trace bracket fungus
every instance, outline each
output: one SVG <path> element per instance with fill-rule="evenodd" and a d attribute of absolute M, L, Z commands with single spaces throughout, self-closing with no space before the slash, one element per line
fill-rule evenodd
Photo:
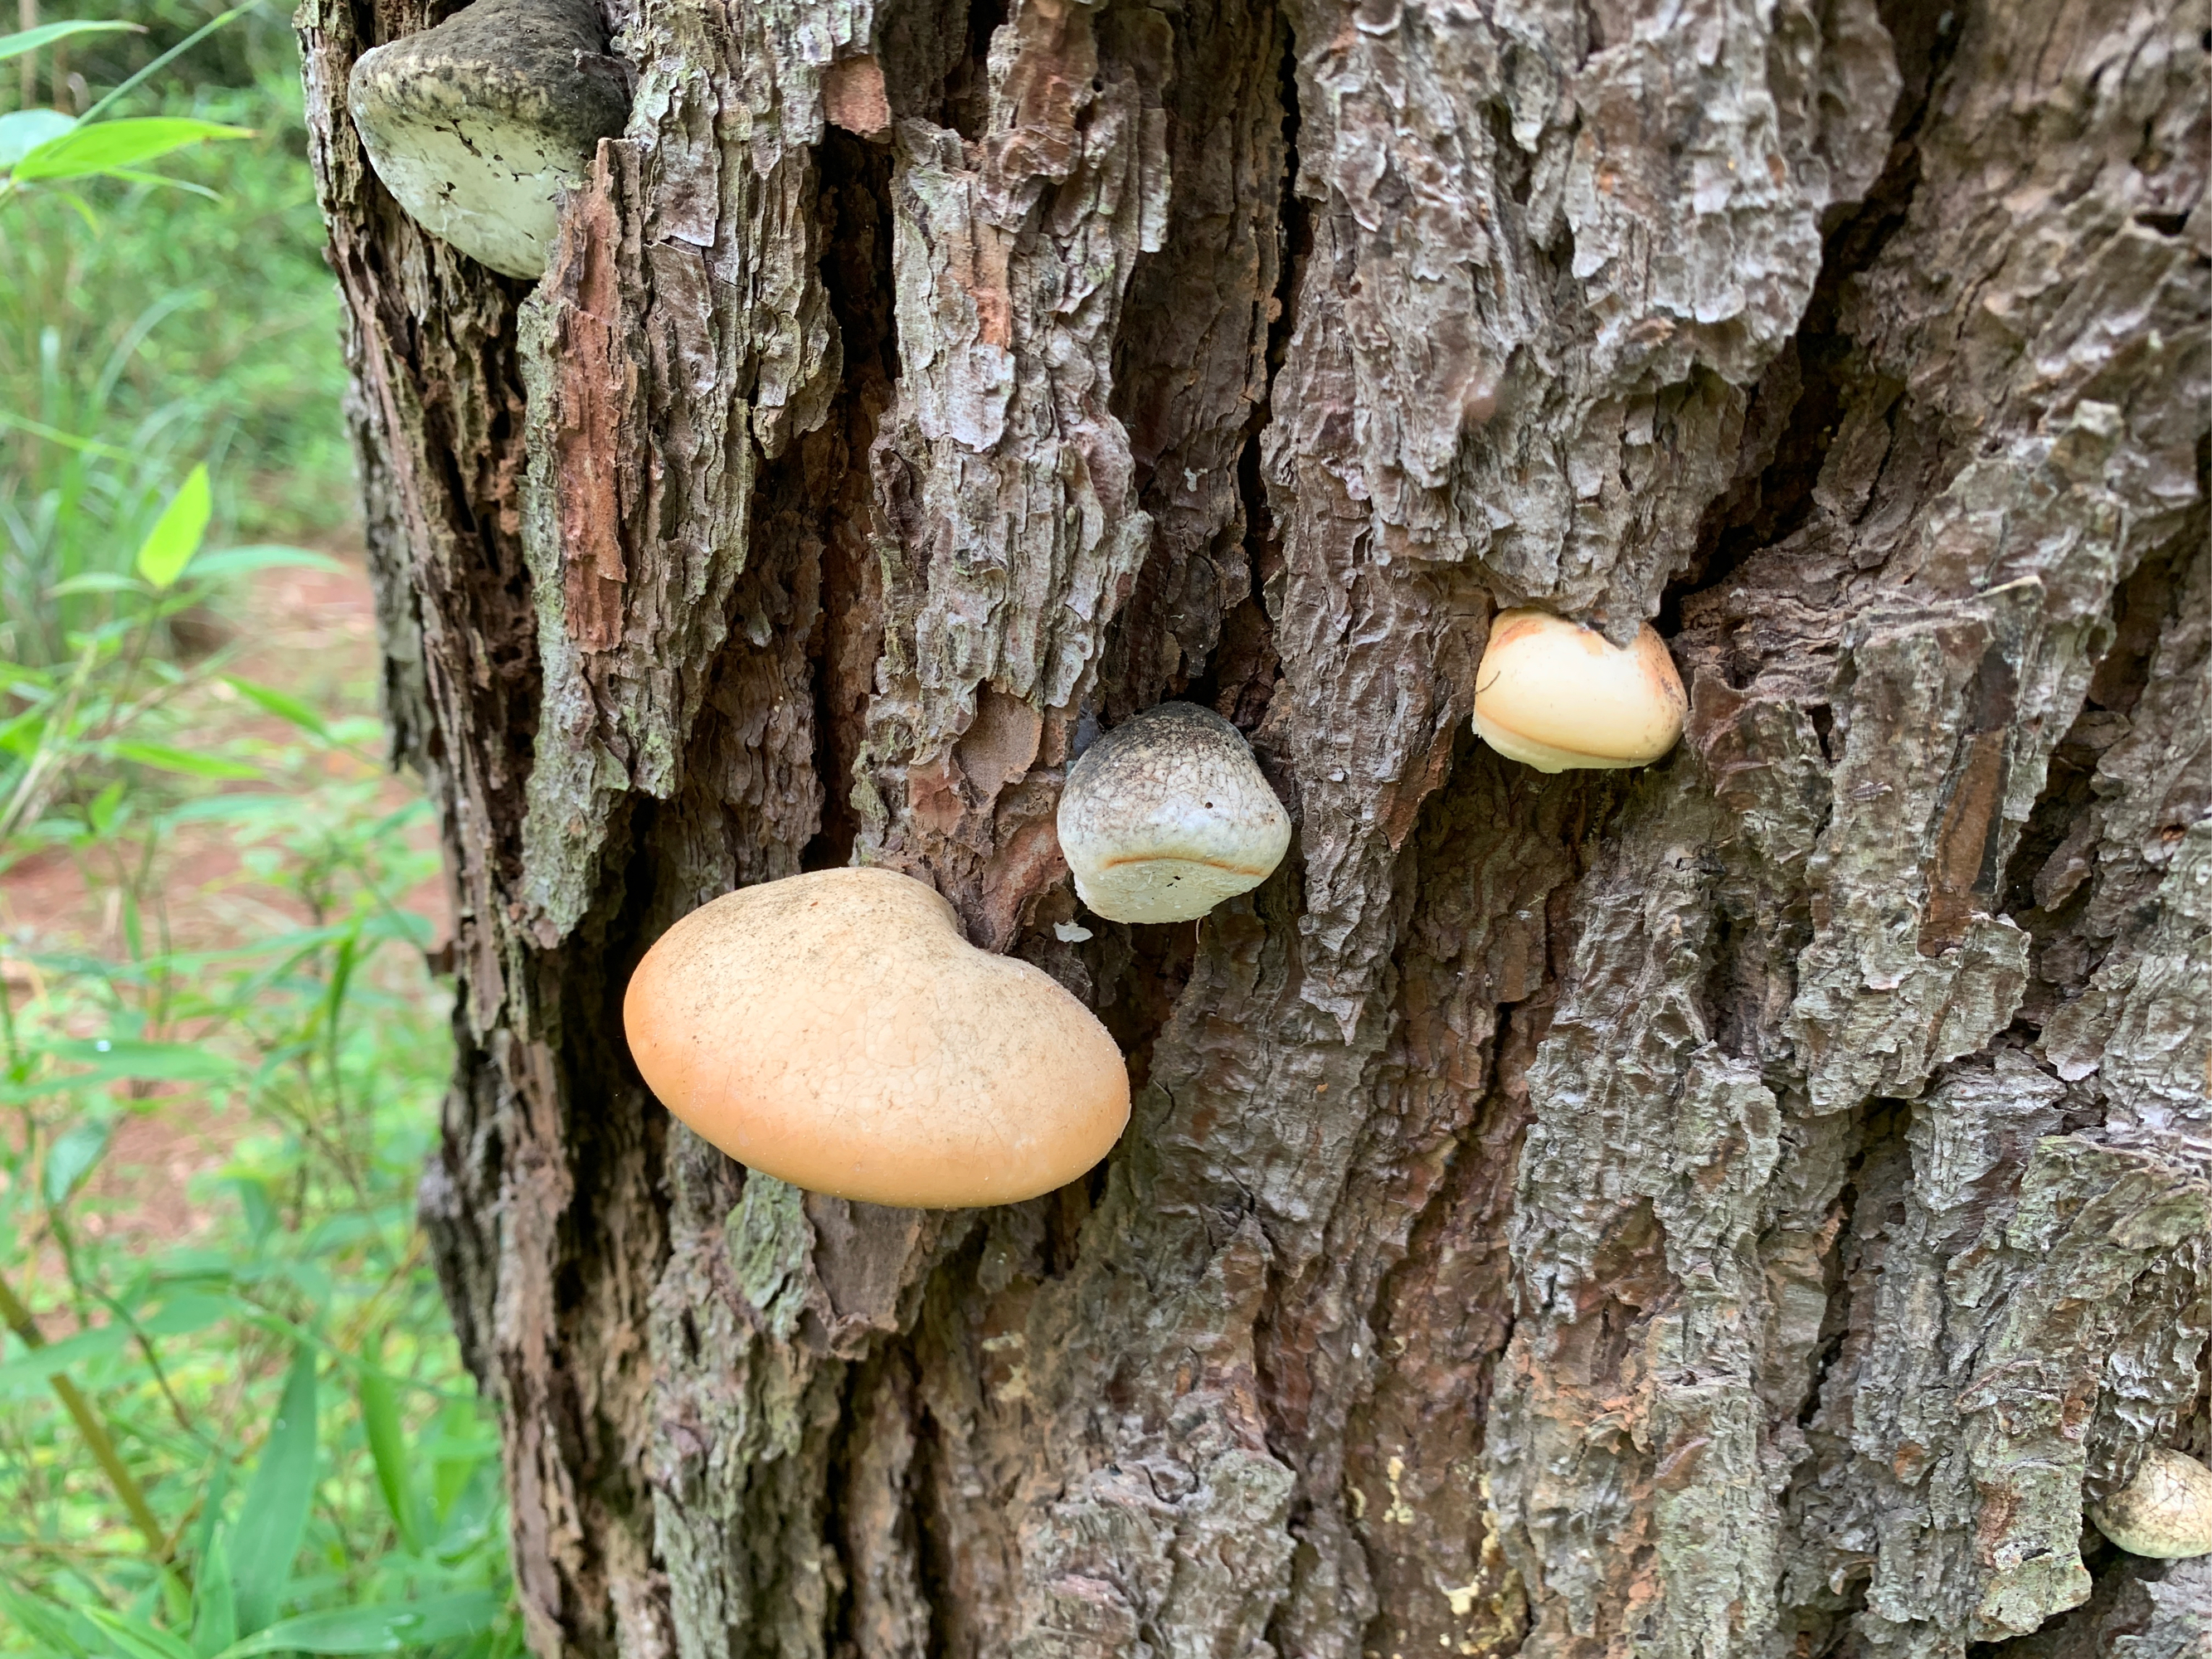
<path fill-rule="evenodd" d="M 2111 1542 L 2124 1552 L 2146 1558 L 2175 1559 L 2212 1554 L 2212 1469 L 2185 1453 L 2166 1447 L 2147 1449 L 2133 1480 L 2103 1503 L 2088 1508 L 2090 1519 Z"/>
<path fill-rule="evenodd" d="M 1477 676 L 1473 722 L 1478 734 L 1501 754 L 1545 772 L 1642 766 L 1664 757 L 1680 738 L 1686 708 L 1685 691 L 1665 644 L 1647 623 L 1629 647 L 1617 647 L 1599 631 L 1533 608 L 1501 611 L 1494 620 Z"/>
<path fill-rule="evenodd" d="M 850 1199 L 914 1208 L 958 1208 L 1015 1202 L 1063 1186 L 1105 1157 L 1126 1126 L 1130 1100 L 1126 1065 L 1112 1037 L 1083 1004 L 1036 966 L 972 946 L 947 901 L 924 883 L 883 868 L 843 868 L 798 875 L 725 895 L 677 922 L 645 956 L 625 992 L 624 1022 L 634 1058 L 648 1087 L 674 1115 L 735 1159 L 797 1186 Z"/>
<path fill-rule="evenodd" d="M 1082 902 L 1101 917 L 1127 922 L 1171 922 L 1201 917 L 1220 902 L 1261 884 L 1279 864 L 1290 844 L 1290 820 L 1237 727 L 1208 708 L 1172 701 L 1140 713 L 1097 739 L 1071 767 L 1058 810 L 1059 838 Z"/>
<path fill-rule="evenodd" d="M 600 138 L 619 135 L 628 118 L 628 72 L 610 55 L 598 9 L 589 0 L 477 0 L 443 23 L 366 52 L 354 65 L 348 87 L 351 114 L 373 168 L 407 214 L 434 234 L 498 272 L 533 280 L 544 274 L 556 240 L 560 193 L 584 179 Z"/>

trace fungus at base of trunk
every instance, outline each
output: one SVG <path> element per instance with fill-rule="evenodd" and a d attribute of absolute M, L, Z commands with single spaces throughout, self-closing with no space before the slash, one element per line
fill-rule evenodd
<path fill-rule="evenodd" d="M 1201 917 L 1222 901 L 1261 884 L 1279 864 L 1290 844 L 1290 820 L 1236 726 L 1211 710 L 1187 702 L 1167 702 L 1135 715 L 1096 741 L 1071 768 L 1058 811 L 1059 837 L 1082 902 L 1103 918 L 1127 922 L 1171 922 Z"/>
<path fill-rule="evenodd" d="M 505 275 L 534 280 L 545 270 L 557 231 L 559 195 L 584 179 L 600 138 L 619 135 L 628 118 L 627 72 L 609 55 L 598 11 L 586 0 L 477 0 L 441 25 L 367 52 L 354 65 L 347 87 L 350 112 L 373 168 L 404 210 L 423 228 L 475 259 Z"/>
<path fill-rule="evenodd" d="M 801 874 L 725 895 L 676 923 L 643 958 L 625 994 L 623 1016 L 632 1054 L 648 1087 L 673 1114 L 734 1159 L 798 1186 L 849 1199 L 912 1208 L 959 1208 L 1015 1202 L 1066 1185 L 1107 1155 L 1126 1124 L 1130 1101 L 1127 1068 L 1113 1038 L 1083 1005 L 1036 967 L 970 945 L 950 903 L 923 883 L 884 869 L 845 868 Z"/>
<path fill-rule="evenodd" d="M 2089 1518 L 2112 1544 L 2129 1553 L 2152 1559 L 2179 1559 L 2212 1554 L 2212 1468 L 2184 1453 L 2165 1447 L 2147 1450 L 2133 1480 L 2100 1505 L 2089 1506 Z"/>
<path fill-rule="evenodd" d="M 1647 623 L 1630 647 L 1616 647 L 1601 633 L 1552 613 L 1527 608 L 1502 611 L 1494 620 L 1478 673 L 1473 720 L 1477 734 L 1498 752 L 1541 771 L 1638 767 L 1663 757 L 1680 738 L 1687 701 L 1665 643 Z"/>

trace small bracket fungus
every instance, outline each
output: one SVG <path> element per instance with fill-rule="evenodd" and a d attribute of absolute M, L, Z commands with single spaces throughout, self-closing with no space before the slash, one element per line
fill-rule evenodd
<path fill-rule="evenodd" d="M 970 945 L 949 902 L 923 883 L 884 869 L 843 868 L 794 876 L 724 896 L 681 920 L 647 953 L 625 992 L 624 1022 L 633 1054 L 646 1083 L 674 1115 L 735 1159 L 797 1186 L 842 1197 L 912 1208 L 970 1207 L 1012 1202 L 1061 1187 L 1103 1158 L 1119 1137 L 1130 1111 L 1127 1068 L 1113 1038 L 1082 1004 L 1036 967 Z"/>
<path fill-rule="evenodd" d="M 588 0 L 477 0 L 436 27 L 370 50 L 356 60 L 348 86 L 352 117 L 374 171 L 409 216 L 463 252 L 505 275 L 534 280 L 544 273 L 555 243 L 560 192 L 585 178 L 600 138 L 621 133 L 629 103 L 626 71 L 609 55 L 598 10 Z"/>
<path fill-rule="evenodd" d="M 2172 1449 L 2154 1448 L 2146 1451 L 2133 1480 L 2100 1505 L 2092 1505 L 2087 1513 L 2098 1529 L 2119 1549 L 2142 1557 L 2172 1560 L 2212 1554 L 2212 1470 L 2193 1457 Z"/>
<path fill-rule="evenodd" d="M 1639 767 L 1663 757 L 1680 738 L 1687 702 L 1680 681 L 1663 641 L 1647 623 L 1629 648 L 1618 647 L 1599 632 L 1540 610 L 1504 611 L 1495 618 L 1477 677 L 1473 723 L 1478 734 L 1499 753 L 1542 771 Z"/>
<path fill-rule="evenodd" d="M 1222 901 L 1258 885 L 1276 868 L 1289 848 L 1290 821 L 1237 727 L 1209 709 L 1174 701 L 1139 714 L 1093 742 L 1071 768 L 1058 810 L 1058 835 L 1081 899 L 1096 915 L 1126 922 L 1170 922 L 1199 918 Z"/>

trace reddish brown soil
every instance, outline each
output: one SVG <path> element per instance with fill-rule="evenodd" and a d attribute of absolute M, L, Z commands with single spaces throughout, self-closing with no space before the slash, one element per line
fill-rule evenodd
<path fill-rule="evenodd" d="M 343 555 L 343 572 L 288 569 L 261 572 L 229 620 L 226 672 L 290 693 L 331 719 L 375 714 L 377 655 L 371 598 L 357 554 Z M 121 1120 L 81 1212 L 85 1231 L 151 1247 L 186 1240 L 206 1230 L 210 1218 L 193 1199 L 198 1178 L 222 1168 L 249 1123 L 241 1111 L 210 1113 L 204 1099 L 189 1096 L 190 1108 L 165 1111 L 158 1100 Z M 310 921 L 293 896 L 252 878 L 222 825 L 183 825 L 162 850 L 156 866 L 161 913 L 145 921 L 149 943 L 163 927 L 172 949 L 218 949 Z M 46 852 L 0 873 L 0 970 L 17 1006 L 39 989 L 37 973 L 24 954 L 77 949 L 111 957 L 122 955 L 121 908 L 112 881 L 81 868 L 67 852 Z M 191 711 L 215 741 L 252 734 L 286 742 L 292 730 L 223 686 L 197 701 Z M 392 811 L 416 796 L 414 781 L 345 754 L 329 756 L 334 775 L 381 776 L 378 809 Z M 431 921 L 436 939 L 447 935 L 448 909 L 441 881 L 431 879 L 407 895 L 404 906 Z M 381 753 L 380 740 L 362 745 L 371 758 Z"/>

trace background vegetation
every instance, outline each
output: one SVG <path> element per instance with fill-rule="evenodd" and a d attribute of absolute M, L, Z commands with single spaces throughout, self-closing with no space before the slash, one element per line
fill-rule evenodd
<path fill-rule="evenodd" d="M 121 17 L 137 31 L 68 34 L 0 62 L 0 1652 L 154 1659 L 416 1648 L 491 1658 L 517 1651 L 493 1425 L 459 1363 L 411 1208 L 447 1065 L 445 991 L 427 972 L 435 865 L 421 802 L 383 773 L 366 659 L 270 647 L 303 606 L 362 588 L 344 559 L 353 489 L 342 428 L 338 318 L 306 161 L 294 46 L 282 11 L 250 9 L 162 64 L 222 11 L 204 0 L 45 9 L 25 23 Z M 38 168 L 25 156 L 73 117 L 79 159 L 105 143 L 101 167 Z M 161 1156 L 215 1145 L 215 1159 Z"/>

